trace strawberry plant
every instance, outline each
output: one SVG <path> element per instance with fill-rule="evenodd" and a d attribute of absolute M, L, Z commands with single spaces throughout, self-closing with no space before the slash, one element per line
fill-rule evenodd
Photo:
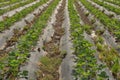
<path fill-rule="evenodd" d="M 101 71 L 99 64 L 98 66 L 97 63 L 95 56 L 95 53 L 94 55 L 95 51 L 93 50 L 91 50 L 92 44 L 91 44 L 86 40 L 84 38 L 83 33 L 85 29 L 86 25 L 82 26 L 79 22 L 80 22 L 80 18 L 78 17 L 77 13 L 74 8 L 72 3 L 74 3 L 74 1 L 70 0 L 69 1 L 68 5 L 69 4 L 68 8 L 70 13 L 69 13 L 71 28 L 71 34 L 73 38 L 73 41 L 74 53 L 77 57 L 76 60 L 76 64 L 74 72 L 74 75 L 76 79 L 77 80 L 77 79 L 84 80 L 97 79 L 98 76 L 100 76 L 96 73 L 99 71 Z M 107 78 L 103 76 L 101 77 L 103 78 Z M 102 75 L 102 73 L 100 74 Z"/>

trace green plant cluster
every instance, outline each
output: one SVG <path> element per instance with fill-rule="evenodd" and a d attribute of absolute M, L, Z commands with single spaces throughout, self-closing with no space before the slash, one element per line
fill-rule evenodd
<path fill-rule="evenodd" d="M 120 8 L 115 7 L 110 5 L 106 3 L 104 3 L 104 1 L 95 0 L 91 0 L 93 1 L 99 5 L 104 7 L 109 10 L 114 12 L 119 15 L 120 13 Z"/>
<path fill-rule="evenodd" d="M 102 45 L 105 44 L 100 42 L 102 41 L 95 39 L 97 40 L 96 45 L 97 49 L 99 52 L 99 59 L 104 62 L 106 63 L 107 67 L 111 70 L 114 77 L 119 80 L 120 79 L 119 75 L 120 71 L 120 61 L 119 63 L 120 59 L 119 57 L 120 57 L 118 53 L 117 54 L 116 50 L 106 45 Z M 100 39 L 99 36 L 98 39 Z"/>
<path fill-rule="evenodd" d="M 103 13 L 99 10 L 93 7 L 90 2 L 89 2 L 85 0 L 80 0 L 81 2 L 87 9 L 88 10 L 93 14 L 94 14 L 96 18 L 100 20 L 106 27 L 106 29 L 108 29 L 113 35 L 114 33 L 114 37 L 115 36 L 117 40 L 120 40 L 120 31 L 119 33 L 120 29 L 120 24 L 118 20 L 110 18 L 105 14 Z"/>
<path fill-rule="evenodd" d="M 113 4 L 120 6 L 120 1 L 118 0 L 102 0 Z"/>
<path fill-rule="evenodd" d="M 0 2 L 7 2 L 9 0 L 0 0 Z"/>
<path fill-rule="evenodd" d="M 100 80 L 101 77 L 103 79 L 108 77 L 104 71 L 101 70 L 105 67 L 101 64 L 102 65 L 98 65 L 95 57 L 95 53 L 94 55 L 95 51 L 93 50 L 91 50 L 92 45 L 86 40 L 84 38 L 83 34 L 85 29 L 83 28 L 87 25 L 83 26 L 80 23 L 80 19 L 78 15 L 77 16 L 77 12 L 74 8 L 73 5 L 74 1 L 73 0 L 69 0 L 68 6 L 69 12 L 70 22 L 71 30 L 71 34 L 73 41 L 74 53 L 75 54 L 77 58 L 76 59 L 76 63 L 74 75 L 76 79 L 77 80 L 77 79 L 84 80 L 89 80 L 93 79 Z M 102 73 L 98 74 L 96 73 L 100 71 L 100 72 Z M 102 74 L 105 73 L 105 75 Z"/>
<path fill-rule="evenodd" d="M 8 5 L 13 4 L 17 2 L 20 2 L 22 0 L 9 0 L 11 1 L 7 1 L 1 4 L 0 3 L 0 7 L 3 7 Z M 0 2 L 2 2 L 1 0 Z"/>
<path fill-rule="evenodd" d="M 17 8 L 25 5 L 30 3 L 34 1 L 35 0 L 28 0 L 24 2 L 18 2 L 20 3 L 13 6 L 11 6 L 5 9 L 1 9 L 0 11 L 0 15 L 1 15 L 11 10 L 13 10 Z"/>
<path fill-rule="evenodd" d="M 7 74 L 9 74 L 12 76 L 8 78 L 14 77 L 18 77 L 19 69 L 20 65 L 26 61 L 28 56 L 29 56 L 29 53 L 33 45 L 34 47 L 37 43 L 37 39 L 38 41 L 39 36 L 41 33 L 43 28 L 46 27 L 47 21 L 48 23 L 49 18 L 51 15 L 53 11 L 57 4 L 58 4 L 59 0 L 55 0 L 47 9 L 39 18 L 33 26 L 26 34 L 27 35 L 23 35 L 22 38 L 21 36 L 16 47 L 16 49 L 15 49 L 11 52 L 9 54 L 8 58 L 5 58 L 7 59 L 3 62 L 0 62 L 0 72 L 3 72 L 1 73 L 0 73 L 0 77 L 4 78 L 3 77 Z M 43 0 L 45 1 L 41 1 L 41 4 L 46 2 L 49 0 Z"/>
<path fill-rule="evenodd" d="M 44 0 L 41 1 L 33 5 L 22 10 L 21 12 L 17 13 L 11 17 L 6 19 L 6 20 L 0 22 L 0 31 L 2 31 L 9 28 L 11 25 L 15 23 L 15 22 L 20 20 L 28 14 L 35 10 L 36 8 L 43 4 L 47 1 L 49 0 L 42 1 Z"/>

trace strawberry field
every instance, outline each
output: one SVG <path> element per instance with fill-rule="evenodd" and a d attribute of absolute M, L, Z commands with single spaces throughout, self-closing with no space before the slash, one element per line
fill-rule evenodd
<path fill-rule="evenodd" d="M 120 80 L 120 0 L 0 0 L 0 80 Z"/>

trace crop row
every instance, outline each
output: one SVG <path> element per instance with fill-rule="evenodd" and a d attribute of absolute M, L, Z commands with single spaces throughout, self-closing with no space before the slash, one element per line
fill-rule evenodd
<path fill-rule="evenodd" d="M 120 8 L 115 7 L 110 5 L 106 3 L 104 3 L 104 1 L 95 0 L 91 0 L 93 1 L 99 5 L 104 7 L 109 10 L 114 12 L 119 15 L 120 13 Z"/>
<path fill-rule="evenodd" d="M 20 2 L 22 0 L 11 0 L 11 1 L 4 3 L 0 4 L 0 7 L 3 7 L 8 5 L 13 4 L 17 2 Z M 0 2 L 1 2 L 1 1 L 0 0 Z"/>
<path fill-rule="evenodd" d="M 4 0 L 0 0 L 0 2 L 5 3 L 10 1 Z"/>
<path fill-rule="evenodd" d="M 0 22 L 0 31 L 2 31 L 9 28 L 11 25 L 15 23 L 15 22 L 20 20 L 28 14 L 35 10 L 35 9 L 46 2 L 46 0 L 45 1 L 41 1 L 33 5 L 22 10 L 21 12 L 17 13 L 11 17 L 6 19 L 6 20 Z M 47 0 L 47 1 L 48 1 L 49 0 Z"/>
<path fill-rule="evenodd" d="M 39 17 L 46 9 L 48 7 L 48 4 L 51 4 L 52 3 L 52 1 L 50 1 L 40 6 L 40 7 L 43 7 L 43 8 L 37 11 L 37 13 L 35 13 L 35 17 L 32 20 L 31 22 L 27 21 L 27 20 L 24 21 L 26 22 L 26 26 L 25 25 L 23 25 L 23 28 L 21 28 L 21 30 L 20 29 L 13 29 L 12 31 L 13 31 L 13 35 L 11 35 L 11 37 L 8 38 L 8 39 L 6 40 L 6 43 L 4 46 L 0 51 L 1 54 L 0 55 L 3 55 L 3 52 L 5 54 L 5 53 L 8 53 L 10 51 L 6 48 L 14 46 L 19 39 L 20 36 L 25 35 L 27 31 L 32 27 L 31 25 L 35 22 L 37 17 Z M 46 5 L 45 4 L 46 4 Z M 45 6 L 44 5 L 45 5 Z M 44 7 L 43 6 L 44 6 Z M 2 57 L 3 57 L 3 56 Z"/>
<path fill-rule="evenodd" d="M 115 56 L 117 58 L 119 58 L 118 53 L 112 48 L 111 47 L 109 44 L 109 42 L 106 43 L 106 40 L 104 36 L 103 37 L 103 32 L 101 31 L 98 30 L 100 29 L 95 29 L 96 27 L 96 25 L 92 24 L 92 19 L 91 22 L 87 16 L 86 17 L 86 12 L 81 11 L 84 10 L 80 8 L 82 8 L 80 4 L 78 3 L 80 2 L 76 2 L 75 5 L 78 11 L 80 16 L 84 23 L 85 24 L 91 25 L 89 26 L 91 27 L 87 26 L 85 29 L 85 30 L 87 34 L 85 34 L 87 40 L 91 42 L 90 43 L 94 44 L 93 45 L 92 49 L 96 50 L 96 53 L 95 54 L 98 64 L 103 64 L 107 66 L 105 67 L 110 69 L 109 69 L 105 69 L 105 73 L 106 72 L 108 76 L 113 78 L 111 71 L 111 69 L 113 70 L 114 69 L 115 71 L 115 68 L 117 69 L 118 67 L 114 67 L 113 68 L 115 61 L 114 62 Z M 111 63 L 112 61 L 113 65 L 112 63 L 113 66 L 112 67 L 110 68 L 110 65 L 110 64 L 107 63 Z M 108 51 L 108 54 L 104 53 L 107 51 Z M 104 52 L 102 56 L 101 58 L 101 56 L 102 52 Z M 109 58 L 112 56 L 114 56 L 113 58 Z M 102 49 L 102 51 L 100 51 L 101 47 Z M 110 50 L 108 49 L 107 48 L 110 48 Z M 89 14 L 88 12 L 87 14 Z M 106 48 L 104 48 L 105 46 Z M 119 65 L 118 63 L 117 65 Z M 99 45 L 100 44 L 102 45 Z"/>
<path fill-rule="evenodd" d="M 88 10 L 93 14 L 94 14 L 95 17 L 101 21 L 101 23 L 102 23 L 107 27 L 104 27 L 110 31 L 110 33 L 112 33 L 115 37 L 118 42 L 120 39 L 120 31 L 119 33 L 120 27 L 119 28 L 120 24 L 118 20 L 114 19 L 111 18 L 106 15 L 102 12 L 95 8 L 88 2 L 84 0 L 81 0 L 81 2 L 87 9 Z"/>
<path fill-rule="evenodd" d="M 116 5 L 120 6 L 120 2 L 117 0 L 112 0 L 114 1 L 110 0 L 103 0 L 105 1 Z"/>
<path fill-rule="evenodd" d="M 119 57 L 120 57 L 117 51 L 112 48 L 109 44 L 104 44 L 108 42 L 104 41 L 104 37 L 103 39 L 102 34 L 97 31 L 95 32 L 97 37 L 93 39 L 96 47 L 97 47 L 97 51 L 99 52 L 99 59 L 104 63 L 105 62 L 107 66 L 112 72 L 112 73 L 115 78 L 120 78 L 118 76 L 120 75 L 118 75 L 120 72 L 119 66 L 120 68 Z"/>
<path fill-rule="evenodd" d="M 55 14 L 56 20 L 53 24 L 55 25 L 53 25 L 54 31 L 54 33 L 50 41 L 49 42 L 45 41 L 44 44 L 44 51 L 48 52 L 47 53 L 44 57 L 40 58 L 40 62 L 41 64 L 39 68 L 41 69 L 37 72 L 39 73 L 38 76 L 39 79 L 37 80 L 45 80 L 43 79 L 48 80 L 58 80 L 59 76 L 60 78 L 58 70 L 60 65 L 61 65 L 62 59 L 65 58 L 65 53 L 64 55 L 62 51 L 61 51 L 59 46 L 60 46 L 61 37 L 63 36 L 65 32 L 64 28 L 62 28 L 62 26 L 64 19 L 64 12 L 66 1 L 67 0 L 60 0 L 62 1 L 58 4 L 62 4 L 57 6 L 60 8 L 56 9 L 57 10 L 57 14 Z M 45 76 L 42 75 L 44 74 Z"/>
<path fill-rule="evenodd" d="M 30 51 L 32 46 L 35 46 L 40 34 L 41 34 L 42 29 L 45 27 L 49 18 L 57 4 L 58 4 L 59 0 L 55 0 L 47 9 L 39 18 L 33 26 L 26 34 L 27 35 L 25 35 L 21 37 L 20 38 L 16 47 L 16 49 L 15 49 L 11 52 L 10 52 L 8 57 L 5 62 L 8 62 L 6 63 L 2 63 L 1 61 L 0 69 L 1 67 L 0 71 L 1 69 L 2 71 L 6 68 L 7 68 L 9 69 L 2 74 L 1 75 L 5 76 L 5 72 L 7 75 L 8 73 L 12 76 L 8 78 L 15 77 L 19 76 L 18 75 L 19 70 L 19 66 L 24 62 L 26 61 L 29 54 L 29 50 Z M 47 1 L 43 1 L 41 2 L 45 2 Z"/>
<path fill-rule="evenodd" d="M 120 79 L 119 75 L 120 71 L 120 65 L 119 60 L 120 62 L 120 57 L 117 51 L 113 49 L 114 48 L 107 46 L 109 45 L 103 44 L 105 43 L 102 37 L 99 36 L 101 35 L 96 35 L 99 37 L 95 38 L 97 39 L 93 41 L 95 41 L 95 44 L 99 53 L 99 59 L 103 62 L 105 62 L 107 66 L 111 71 L 111 72 L 114 77 L 115 78 L 119 80 Z"/>
<path fill-rule="evenodd" d="M 5 9 L 1 9 L 0 11 L 0 15 L 1 15 L 9 11 L 17 8 L 25 5 L 30 3 L 34 1 L 35 0 L 28 0 L 24 2 L 20 2 L 20 3 L 13 6 L 11 6 Z"/>
<path fill-rule="evenodd" d="M 71 33 L 73 41 L 74 53 L 77 56 L 76 61 L 75 72 L 74 74 L 76 79 L 84 80 L 95 79 L 106 78 L 105 74 L 103 77 L 102 74 L 106 73 L 104 72 L 99 73 L 101 74 L 97 74 L 97 72 L 101 71 L 103 67 L 103 65 L 98 65 L 95 57 L 95 51 L 93 50 L 91 50 L 92 44 L 91 44 L 86 40 L 85 39 L 83 35 L 83 34 L 85 30 L 86 25 L 82 26 L 80 23 L 81 20 L 80 19 L 78 15 L 77 16 L 77 12 L 74 8 L 73 5 L 74 1 L 70 0 L 69 1 L 69 7 L 68 5 L 70 19 L 71 29 Z"/>

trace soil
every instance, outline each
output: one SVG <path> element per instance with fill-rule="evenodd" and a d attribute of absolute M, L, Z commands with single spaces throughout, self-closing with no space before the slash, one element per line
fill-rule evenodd
<path fill-rule="evenodd" d="M 81 7 L 76 0 L 75 5 L 78 7 L 76 7 L 79 13 L 78 13 L 80 16 L 83 22 L 88 25 L 92 26 L 92 24 L 88 18 L 87 19 L 87 14 L 86 16 L 84 12 L 83 11 L 85 10 L 81 9 Z"/>
<path fill-rule="evenodd" d="M 57 8 L 57 13 L 55 17 L 56 17 L 56 20 L 54 24 L 53 22 L 54 33 L 52 37 L 51 36 L 51 41 L 47 42 L 44 43 L 44 49 L 47 53 L 46 57 L 47 56 L 50 58 L 57 58 L 62 60 L 63 59 L 66 57 L 66 53 L 62 55 L 63 54 L 61 54 L 63 50 L 60 50 L 60 43 L 61 37 L 64 35 L 65 31 L 63 27 L 62 29 L 62 25 L 65 18 L 64 17 L 64 10 L 66 3 L 66 1 L 64 0 L 62 0 L 61 6 L 60 6 L 58 10 Z M 42 78 L 44 78 L 45 75 L 48 75 L 48 74 L 52 76 L 53 76 L 54 79 L 52 80 L 58 80 L 61 73 L 58 72 L 58 67 L 59 69 L 60 64 L 56 66 L 55 66 L 54 70 L 55 68 L 55 72 L 51 74 L 52 73 L 45 72 L 45 71 L 41 69 L 43 75 L 44 73 L 44 76 L 41 77 L 38 77 L 38 80 Z M 42 66 L 41 64 L 40 68 Z M 56 76 L 54 76 L 55 73 Z"/>
<path fill-rule="evenodd" d="M 74 64 L 75 66 L 74 61 L 74 55 L 72 54 L 73 52 L 72 48 L 72 44 L 70 36 L 71 35 L 70 32 L 70 23 L 68 9 L 68 0 L 66 0 L 66 4 L 65 11 L 64 16 L 65 14 L 65 19 L 63 23 L 63 25 L 62 25 L 65 30 L 65 34 L 62 36 L 60 44 L 60 49 L 66 52 L 67 54 L 65 58 L 63 60 L 59 70 L 60 72 L 60 79 L 58 80 L 74 80 L 73 77 L 72 73 L 74 68 Z"/>
<path fill-rule="evenodd" d="M 49 23 L 48 21 L 47 27 L 43 30 L 43 34 L 41 35 L 40 35 L 39 39 L 37 43 L 39 43 L 35 46 L 34 51 L 35 52 L 31 51 L 30 53 L 31 55 L 28 61 L 25 65 L 21 66 L 20 71 L 27 70 L 28 70 L 28 79 L 30 79 L 37 80 L 38 76 L 36 74 L 37 71 L 39 71 L 39 67 L 38 63 L 40 63 L 40 58 L 43 56 L 45 56 L 49 53 L 42 48 L 46 45 L 45 44 L 47 45 L 45 46 L 49 45 L 45 43 L 49 43 L 51 43 L 49 42 L 53 39 L 50 37 L 54 36 L 54 32 L 53 23 L 55 23 L 56 19 L 57 10 L 60 6 L 61 4 L 61 0 L 58 6 L 57 6 L 54 12 L 51 17 Z M 22 79 L 18 79 L 21 80 L 27 80 L 24 78 L 20 78 Z M 45 47 L 49 50 L 49 48 L 47 48 L 51 46 Z M 39 51 L 38 49 L 39 47 Z"/>

